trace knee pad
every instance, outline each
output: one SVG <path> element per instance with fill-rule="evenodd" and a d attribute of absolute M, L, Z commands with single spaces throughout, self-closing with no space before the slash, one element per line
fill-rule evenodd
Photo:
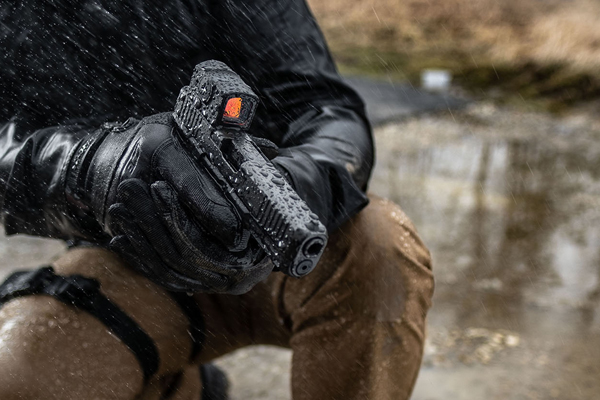
<path fill-rule="evenodd" d="M 132 319 L 120 308 L 103 295 L 100 289 L 100 284 L 97 280 L 79 275 L 62 276 L 55 273 L 52 267 L 47 266 L 31 271 L 18 271 L 9 276 L 0 286 L 0 307 L 5 303 L 14 298 L 35 295 L 49 295 L 63 303 L 85 311 L 98 319 L 120 339 L 134 354 L 142 369 L 145 381 L 149 380 L 152 375 L 158 370 L 160 360 L 157 347 L 153 339 Z M 204 330 L 202 314 L 193 299 L 185 294 L 177 293 L 171 293 L 173 297 L 190 321 L 190 333 L 193 343 L 191 358 L 193 358 L 200 352 L 204 338 Z"/>

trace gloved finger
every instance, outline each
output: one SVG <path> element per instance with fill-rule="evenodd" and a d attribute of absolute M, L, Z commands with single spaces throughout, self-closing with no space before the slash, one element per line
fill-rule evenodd
<path fill-rule="evenodd" d="M 170 236 L 154 203 L 146 183 L 140 180 L 135 179 L 131 179 L 122 182 L 118 188 L 117 200 L 118 198 L 126 208 L 127 213 L 123 213 L 122 208 L 116 206 L 112 212 L 111 217 L 116 219 L 119 227 L 122 231 L 132 233 L 134 237 L 128 236 L 135 245 L 136 239 L 143 237 L 148 245 L 153 248 L 156 253 L 168 263 L 175 262 L 180 259 L 176 246 Z M 124 219 L 127 215 L 131 219 Z"/>
<path fill-rule="evenodd" d="M 199 229 L 195 225 L 186 214 L 185 209 L 172 205 L 178 203 L 177 194 L 166 182 L 161 181 L 151 184 L 150 189 L 156 206 L 160 211 L 162 218 L 178 246 L 179 252 L 185 260 L 193 260 L 190 270 L 186 264 L 176 265 L 176 269 L 184 274 L 192 276 L 204 282 L 211 288 L 211 292 L 234 293 L 245 293 L 258 282 L 266 278 L 273 268 L 272 264 L 264 258 L 264 253 L 258 248 L 250 247 L 242 253 L 232 253 L 224 249 L 209 238 Z"/>
<path fill-rule="evenodd" d="M 142 231 L 138 228 L 134 222 L 121 220 L 120 216 L 114 215 L 114 223 L 119 225 L 119 229 L 122 233 L 122 235 L 116 236 L 120 239 L 112 240 L 111 242 L 113 246 L 121 246 L 119 247 L 114 247 L 122 250 L 124 254 L 132 255 L 132 259 L 136 260 L 138 264 L 145 266 L 146 262 L 142 262 L 142 257 L 146 260 L 151 262 L 159 257 L 157 253 L 146 239 Z"/>
<path fill-rule="evenodd" d="M 112 244 L 114 249 L 122 253 L 134 262 L 137 270 L 159 285 L 168 286 L 173 282 L 178 282 L 177 277 L 173 277 L 169 270 L 168 266 L 152 245 L 148 242 L 140 228 L 134 223 L 125 223 L 117 218 L 120 228 L 124 233 L 124 237 L 114 241 Z"/>
<path fill-rule="evenodd" d="M 116 236 L 122 233 L 120 226 L 120 221 L 133 221 L 134 219 L 132 215 L 128 211 L 123 203 L 114 203 L 108 210 L 108 219 L 107 217 L 109 231 L 108 231 L 111 235 Z"/>
<path fill-rule="evenodd" d="M 171 188 L 169 184 L 163 181 L 158 181 L 151 185 L 151 192 L 156 205 L 159 209 L 166 225 L 173 236 L 179 238 L 175 242 L 185 244 L 179 248 L 182 254 L 191 257 L 194 255 L 201 257 L 204 255 L 210 255 L 210 257 L 205 257 L 213 264 L 220 266 L 228 266 L 236 264 L 237 255 L 233 253 L 216 241 L 212 235 L 208 234 L 195 223 L 193 217 L 189 215 L 189 212 L 182 207 L 172 206 L 178 203 L 177 197 L 177 193 Z"/>
<path fill-rule="evenodd" d="M 176 192 L 166 181 L 159 181 L 154 183 L 150 187 L 150 192 L 154 203 L 162 219 L 172 236 L 176 238 L 176 242 L 182 244 L 181 248 L 197 249 L 208 236 L 199 225 L 195 223 L 194 218 L 185 211 L 180 203 Z"/>
<path fill-rule="evenodd" d="M 222 249 L 204 238 L 201 231 L 185 228 L 191 224 L 186 215 L 182 215 L 186 211 L 179 207 L 171 207 L 170 205 L 177 202 L 177 195 L 166 182 L 159 181 L 151 185 L 151 190 L 155 203 L 162 213 L 170 215 L 163 215 L 164 221 L 175 238 L 183 233 L 187 240 L 175 240 L 176 244 L 186 242 L 188 250 L 180 248 L 180 252 L 184 258 L 196 260 L 193 265 L 204 265 L 200 270 L 186 270 L 178 268 L 182 273 L 192 274 L 205 282 L 209 283 L 213 292 L 218 292 L 234 294 L 241 294 L 246 292 L 269 275 L 273 268 L 272 263 L 264 257 L 264 253 L 258 248 L 254 250 L 250 248 L 240 254 L 235 254 Z M 220 274 L 226 275 L 226 281 L 219 278 Z M 187 241 L 193 237 L 193 242 Z M 210 254 L 210 258 L 203 255 Z"/>
<path fill-rule="evenodd" d="M 271 160 L 278 156 L 279 152 L 279 148 L 276 144 L 269 140 L 261 137 L 250 135 L 249 136 L 252 140 L 259 148 L 268 159 Z"/>
<path fill-rule="evenodd" d="M 200 223 L 203 229 L 220 240 L 226 247 L 235 247 L 239 238 L 238 234 L 241 230 L 241 220 L 231 203 L 226 199 L 220 186 L 215 183 L 204 167 L 197 165 L 175 142 L 170 146 L 166 146 L 160 153 L 155 162 L 160 176 L 174 188 L 178 195 L 180 202 L 192 211 L 194 216 Z"/>
<path fill-rule="evenodd" d="M 154 274 L 151 269 L 147 267 L 138 254 L 134 249 L 129 239 L 124 235 L 119 235 L 112 238 L 109 244 L 109 249 L 119 254 L 129 262 L 132 267 L 143 275 L 150 278 L 154 276 Z"/>
<path fill-rule="evenodd" d="M 187 277 L 193 277 L 192 282 L 201 282 L 203 288 L 208 288 L 220 291 L 227 287 L 228 280 L 220 274 L 210 271 L 211 263 L 204 255 L 198 252 L 189 252 L 180 253 L 178 249 L 195 249 L 194 244 L 186 232 L 198 232 L 192 228 L 193 222 L 184 217 L 186 227 L 182 229 L 180 224 L 178 230 L 170 232 L 165 224 L 171 215 L 183 212 L 177 200 L 175 192 L 171 190 L 164 181 L 163 184 L 170 192 L 168 205 L 159 212 L 146 184 L 142 181 L 136 180 L 127 180 L 120 185 L 118 198 L 123 201 L 136 224 L 131 224 L 120 219 L 120 228 L 125 231 L 136 250 L 143 251 L 146 247 L 151 246 L 161 259 L 154 264 L 160 264 L 162 274 L 172 275 L 178 272 Z"/>
<path fill-rule="evenodd" d="M 201 282 L 174 275 L 166 266 L 157 260 L 150 257 L 144 257 L 146 261 L 142 260 L 139 253 L 134 247 L 126 235 L 120 235 L 113 238 L 109 245 L 110 249 L 123 257 L 138 272 L 160 286 L 172 291 L 187 292 L 206 292 L 210 290 Z"/>
<path fill-rule="evenodd" d="M 117 201 L 125 205 L 127 211 L 131 216 L 144 214 L 151 215 L 157 212 L 155 208 L 154 208 L 148 186 L 145 182 L 139 179 L 127 179 L 120 183 L 117 189 Z M 152 218 L 145 218 L 142 220 L 136 220 L 138 224 L 142 224 L 147 223 L 152 226 Z"/>
<path fill-rule="evenodd" d="M 165 181 L 158 181 L 151 186 L 151 192 L 163 220 L 174 240 L 182 257 L 187 262 L 178 264 L 173 267 L 185 275 L 192 276 L 204 282 L 215 291 L 222 291 L 227 287 L 228 281 L 227 277 L 221 274 L 225 272 L 222 263 L 229 260 L 231 256 L 226 250 L 220 249 L 213 239 L 204 234 L 188 216 L 183 208 L 177 205 L 177 194 Z"/>
<path fill-rule="evenodd" d="M 236 212 L 222 194 L 222 190 L 209 176 L 202 174 L 186 174 L 178 180 L 179 187 L 175 186 L 180 197 L 182 203 L 188 206 L 205 231 L 219 239 L 226 246 L 234 246 L 237 242 L 238 233 L 241 229 L 241 222 Z"/>

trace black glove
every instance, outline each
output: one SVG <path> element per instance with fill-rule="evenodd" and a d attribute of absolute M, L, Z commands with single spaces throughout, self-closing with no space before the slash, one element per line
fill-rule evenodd
<path fill-rule="evenodd" d="M 157 282 L 175 290 L 240 291 L 237 283 L 253 281 L 228 271 L 228 267 L 249 273 L 264 257 L 258 246 L 244 231 L 240 218 L 205 170 L 190 158 L 173 134 L 174 125 L 170 114 L 159 114 L 139 121 L 135 120 L 93 131 L 76 128 L 48 128 L 33 134 L 20 146 L 7 140 L 5 161 L 11 158 L 12 162 L 0 163 L 0 172 L 7 170 L 7 175 L 0 174 L 0 182 L 6 180 L 2 210 L 7 233 L 24 233 L 68 239 L 83 239 L 108 244 L 114 235 L 121 237 L 113 243 L 113 248 L 122 252 L 135 266 Z M 127 185 L 119 189 L 122 182 L 138 179 L 138 186 L 162 181 L 154 196 L 140 196 L 135 208 L 128 196 Z M 141 243 L 149 243 L 156 257 L 149 257 L 150 252 Z M 220 278 L 201 282 L 206 276 L 221 274 Z M 108 213 L 109 208 L 116 204 L 115 211 Z M 166 270 L 179 271 L 168 276 Z M 156 237 L 153 232 L 167 232 Z M 187 230 L 177 230 L 183 225 Z"/>
<path fill-rule="evenodd" d="M 91 212 L 104 231 L 112 234 L 108 208 L 116 202 L 117 190 L 121 182 L 130 179 L 139 179 L 149 184 L 158 180 L 163 180 L 169 183 L 204 228 L 230 250 L 235 251 L 246 247 L 241 221 L 235 210 L 222 193 L 222 189 L 213 181 L 205 169 L 192 160 L 180 143 L 174 136 L 173 129 L 178 129 L 169 112 L 145 118 L 140 121 L 131 119 L 122 124 L 112 126 L 94 134 L 84 140 L 71 160 L 66 182 L 66 190 L 70 199 L 77 209 Z M 277 156 L 277 147 L 267 139 L 254 138 L 260 148 L 272 157 Z"/>
<path fill-rule="evenodd" d="M 109 246 L 127 258 L 141 272 L 156 282 L 171 290 L 240 293 L 247 291 L 273 269 L 269 262 L 260 262 L 265 256 L 257 244 L 245 233 L 239 216 L 205 169 L 192 160 L 173 133 L 176 128 L 170 114 L 160 114 L 138 121 L 131 121 L 111 129 L 91 156 L 87 169 L 73 170 L 66 184 L 74 183 L 72 192 L 86 188 L 90 188 L 73 197 L 90 210 L 104 231 L 115 237 Z"/>
<path fill-rule="evenodd" d="M 247 248 L 240 252 L 230 252 L 214 240 L 196 221 L 179 201 L 177 192 L 165 181 L 154 182 L 151 186 L 138 179 L 129 179 L 120 184 L 117 193 L 118 202 L 109 208 L 112 232 L 119 234 L 110 241 L 110 248 L 126 257 L 143 274 L 155 282 L 171 290 L 177 291 L 239 294 L 247 292 L 257 283 L 267 277 L 274 267 L 254 242 L 250 242 Z"/>
<path fill-rule="evenodd" d="M 66 192 L 77 213 L 83 211 L 92 215 L 104 231 L 112 235 L 108 208 L 116 202 L 117 190 L 121 182 L 130 179 L 139 179 L 150 184 L 158 179 L 168 181 L 205 229 L 229 249 L 239 250 L 242 231 L 241 221 L 233 208 L 221 193 L 221 189 L 214 183 L 206 171 L 192 160 L 174 137 L 172 130 L 176 128 L 170 114 L 165 113 L 146 118 L 139 121 L 131 119 L 124 123 L 96 133 L 84 139 L 71 160 L 66 181 Z"/>

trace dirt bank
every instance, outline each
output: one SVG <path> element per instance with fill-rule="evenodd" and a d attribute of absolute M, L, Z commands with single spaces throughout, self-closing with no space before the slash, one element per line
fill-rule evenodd
<path fill-rule="evenodd" d="M 600 14 L 600 5 L 590 0 L 511 0 L 499 2 L 490 0 L 473 1 L 463 0 L 411 0 L 407 1 L 385 0 L 358 1 L 354 0 L 310 0 L 311 5 L 328 39 L 342 70 L 352 73 L 385 74 L 401 80 L 410 79 L 416 84 L 422 68 L 445 68 L 453 71 L 457 82 L 478 94 L 491 95 L 511 101 L 515 98 L 542 100 L 542 106 L 557 110 L 581 101 L 600 97 L 600 29 L 597 22 Z"/>

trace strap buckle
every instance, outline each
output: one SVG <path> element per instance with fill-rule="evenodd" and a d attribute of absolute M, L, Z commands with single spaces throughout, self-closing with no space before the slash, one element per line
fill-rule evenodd
<path fill-rule="evenodd" d="M 100 284 L 97 280 L 79 275 L 74 275 L 66 277 L 56 275 L 52 267 L 44 267 L 33 271 L 21 271 L 13 273 L 0 287 L 0 304 L 17 297 L 38 294 L 47 294 L 67 301 L 73 304 L 78 303 L 92 303 L 94 295 L 100 291 Z"/>
<path fill-rule="evenodd" d="M 22 296 L 41 293 L 44 289 L 56 276 L 52 267 L 44 267 L 37 270 L 31 271 L 21 271 L 13 273 L 0 287 L 0 304 L 13 298 Z"/>
<path fill-rule="evenodd" d="M 56 297 L 75 305 L 89 304 L 93 302 L 93 299 L 100 289 L 100 284 L 96 279 L 84 277 L 80 275 L 72 275 L 67 277 L 55 276 L 55 280 L 49 284 L 44 291 L 45 293 Z"/>
<path fill-rule="evenodd" d="M 0 287 L 0 307 L 11 299 L 24 296 L 42 294 L 51 296 L 63 303 L 67 304 L 87 312 L 97 318 L 121 340 L 128 346 L 140 363 L 146 382 L 158 369 L 160 360 L 157 348 L 152 338 L 133 320 L 122 310 L 101 293 L 99 280 L 78 275 L 64 276 L 55 274 L 52 267 L 45 267 L 34 271 L 21 271 L 13 273 Z"/>

